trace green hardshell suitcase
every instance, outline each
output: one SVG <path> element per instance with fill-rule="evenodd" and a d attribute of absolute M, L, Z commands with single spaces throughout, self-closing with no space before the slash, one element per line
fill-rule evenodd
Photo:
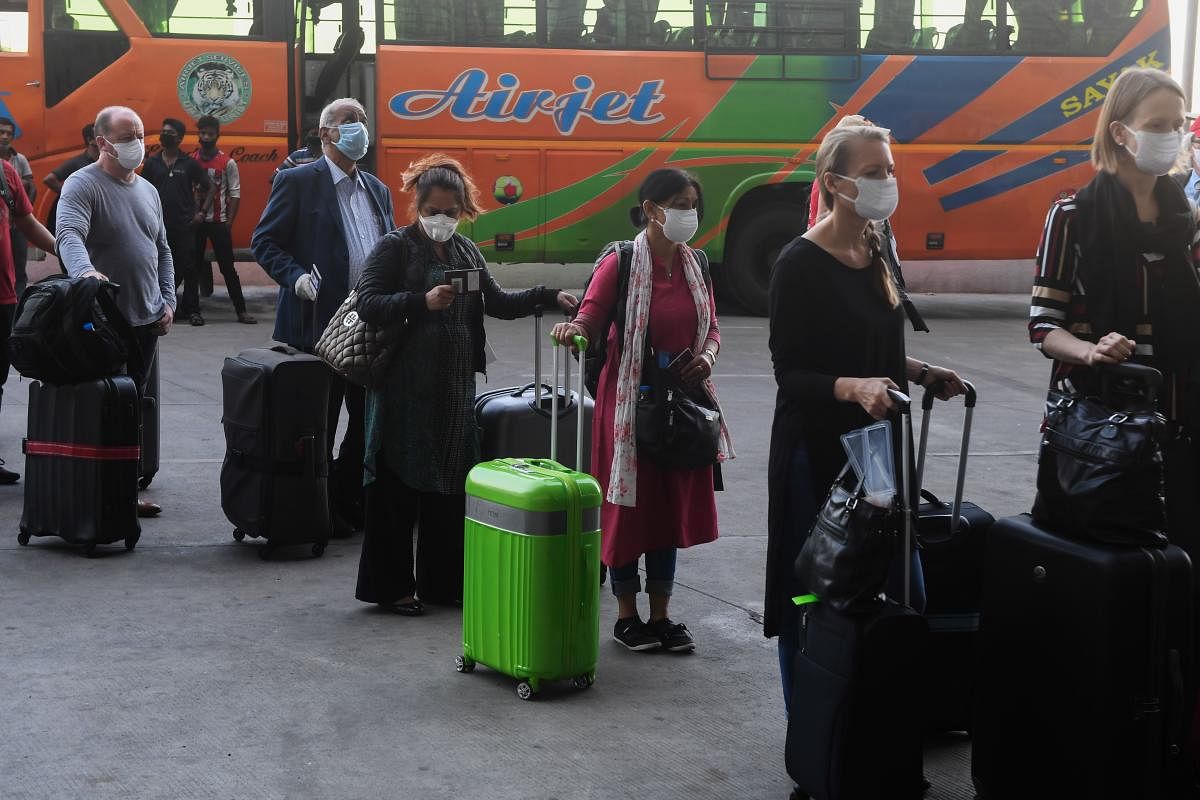
<path fill-rule="evenodd" d="M 572 680 L 577 688 L 587 688 L 594 680 L 599 647 L 600 485 L 590 475 L 566 468 L 552 459 L 505 458 L 479 464 L 467 475 L 463 601 L 463 655 L 456 658 L 457 670 L 470 673 L 477 663 L 519 679 L 518 696 L 530 700 L 547 680 Z M 552 408 L 551 454 L 556 454 L 558 409 Z M 580 414 L 576 449 L 582 449 L 584 415 Z M 557 379 L 559 348 L 554 346 L 554 371 Z M 578 340 L 581 350 L 586 350 L 586 341 Z"/>

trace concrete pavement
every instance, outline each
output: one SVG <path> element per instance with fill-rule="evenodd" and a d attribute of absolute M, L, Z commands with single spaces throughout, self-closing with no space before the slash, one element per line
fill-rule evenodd
<path fill-rule="evenodd" d="M 740 457 L 725 469 L 727 491 L 719 495 L 720 541 L 681 553 L 673 616 L 691 627 L 699 644 L 691 657 L 627 653 L 609 639 L 615 609 L 605 590 L 597 684 L 587 691 L 551 686 L 536 703 L 517 699 L 514 681 L 484 669 L 462 676 L 452 666 L 460 644 L 460 612 L 436 607 L 419 620 L 377 613 L 353 599 L 359 538 L 332 542 L 323 559 L 309 559 L 305 547 L 262 563 L 252 542 L 235 543 L 219 505 L 218 476 L 223 449 L 219 372 L 224 355 L 268 342 L 273 293 L 267 288 L 249 292 L 258 327 L 238 326 L 222 293 L 205 303 L 206 328 L 179 326 L 162 343 L 162 469 L 145 496 L 165 506 L 162 518 L 144 521 L 141 542 L 131 555 L 117 545 L 91 561 L 51 539 L 17 547 L 22 487 L 0 487 L 0 518 L 9 523 L 0 543 L 0 642 L 8 690 L 0 696 L 0 798 L 461 798 L 597 800 L 612 798 L 786 798 L 791 787 L 782 763 L 784 729 L 774 642 L 761 637 L 767 449 L 774 394 L 764 319 L 723 316 L 723 353 L 716 377 Z M 910 354 L 958 369 L 978 383 L 980 395 L 967 496 L 1000 517 L 1029 507 L 1040 407 L 1049 366 L 1024 340 L 1024 297 L 922 297 L 917 299 L 934 333 L 909 335 Z M 507 386 L 531 379 L 529 323 L 487 320 L 488 335 L 498 357 L 486 386 Z M 933 744 L 927 764 L 935 798 L 969 798 L 968 745 L 951 737 Z M 940 406 L 933 422 L 928 487 L 949 492 L 962 407 Z M 19 472 L 27 386 L 13 373 L 0 419 L 0 454 Z"/>

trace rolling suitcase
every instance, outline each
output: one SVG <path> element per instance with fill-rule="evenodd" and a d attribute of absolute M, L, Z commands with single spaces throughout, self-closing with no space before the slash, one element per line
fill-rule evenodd
<path fill-rule="evenodd" d="M 973 772 L 980 798 L 990 800 L 1060 798 L 1173 800 L 1193 796 L 1187 793 L 1188 756 L 1184 753 L 1194 701 L 1192 573 L 1188 556 L 1176 546 L 1158 548 L 1113 545 L 1058 536 L 1039 527 L 1027 514 L 998 521 L 988 536 L 973 743 Z"/>
<path fill-rule="evenodd" d="M 929 630 L 922 616 L 908 606 L 910 593 L 909 558 L 905 557 L 904 605 L 888 600 L 875 611 L 854 615 L 840 613 L 816 601 L 802 607 L 799 638 L 786 743 L 786 768 L 800 790 L 815 800 L 919 800 L 925 791 L 922 773 L 922 704 L 920 682 Z M 904 512 L 904 553 L 910 552 L 913 534 L 910 485 L 911 409 L 908 398 L 896 391 L 891 392 L 900 412 L 904 453 L 901 461 L 902 477 L 899 486 Z"/>
<path fill-rule="evenodd" d="M 468 473 L 465 537 L 463 615 L 463 654 L 455 659 L 459 672 L 471 672 L 478 662 L 520 680 L 516 693 L 523 699 L 533 699 L 545 681 L 572 679 L 577 688 L 587 688 L 594 680 L 599 644 L 600 486 L 592 476 L 566 468 L 552 459 L 510 458 L 481 463 Z M 552 394 L 550 454 L 558 453 L 558 391 Z M 576 457 L 581 456 L 583 418 L 577 416 Z M 557 380 L 559 346 L 554 347 L 554 372 Z"/>
<path fill-rule="evenodd" d="M 922 487 L 917 519 L 917 530 L 926 589 L 925 618 L 931 632 L 927 662 L 922 681 L 925 700 L 924 716 L 929 732 L 969 731 L 984 565 L 984 543 L 988 532 L 995 521 L 993 516 L 973 503 L 962 501 L 974 409 L 978 400 L 974 384 L 966 382 L 967 392 L 964 398 L 965 412 L 953 503 L 946 503 Z M 917 485 L 922 486 L 931 412 L 936 393 L 933 387 L 925 389 L 922 401 L 922 425 L 917 462 Z"/>
<path fill-rule="evenodd" d="M 321 556 L 333 531 L 328 490 L 327 411 L 330 371 L 321 359 L 281 345 L 268 349 L 249 349 L 225 360 L 222 371 L 223 423 L 227 447 L 220 476 L 222 510 L 235 528 L 233 536 L 238 542 L 249 536 L 268 540 L 259 555 L 267 559 L 275 546 L 312 543 L 312 555 Z"/>
<path fill-rule="evenodd" d="M 123 541 L 127 550 L 133 550 L 141 534 L 137 516 L 137 484 L 139 476 L 139 405 L 137 387 L 128 376 L 116 376 L 69 385 L 51 385 L 35 381 L 30 384 L 27 437 L 22 444 L 26 457 L 24 503 L 18 542 L 25 546 L 32 536 L 57 536 L 69 542 L 83 545 L 84 554 L 93 555 L 96 545 Z"/>
<path fill-rule="evenodd" d="M 160 402 L 160 382 L 159 371 L 160 353 L 155 357 L 148 375 L 146 389 L 142 396 L 141 413 L 141 452 L 139 488 L 144 489 L 150 485 L 159 469 L 160 461 L 160 425 L 161 421 Z"/>
<path fill-rule="evenodd" d="M 574 392 L 570 389 L 569 371 L 571 359 L 567 359 L 567 378 L 561 388 L 545 386 L 542 382 L 541 361 L 542 338 L 541 331 L 542 312 L 540 306 L 534 315 L 534 382 L 521 387 L 513 387 L 481 393 L 476 399 L 475 412 L 481 435 L 481 457 L 486 460 L 518 456 L 525 457 L 552 458 L 550 447 L 552 406 L 557 403 L 557 420 L 564 429 L 561 445 L 569 452 L 580 451 L 582 460 L 574 465 L 578 471 L 590 471 L 590 440 L 593 400 L 582 391 Z M 583 431 L 583 446 L 581 451 L 574 439 L 577 430 Z M 583 426 L 574 424 L 581 408 L 583 413 Z"/>

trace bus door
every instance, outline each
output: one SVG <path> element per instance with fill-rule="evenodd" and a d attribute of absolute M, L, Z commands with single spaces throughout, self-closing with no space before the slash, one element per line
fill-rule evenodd
<path fill-rule="evenodd" d="M 44 152 L 43 101 L 44 72 L 42 63 L 41 18 L 42 0 L 0 0 L 0 111 L 0 117 L 11 119 L 15 125 L 16 137 L 12 147 L 32 160 Z"/>
<path fill-rule="evenodd" d="M 299 0 L 295 11 L 301 23 L 302 40 L 297 47 L 299 78 L 297 82 L 299 114 L 295 124 L 297 137 L 302 141 L 309 130 L 319 125 L 320 112 L 327 103 L 336 98 L 351 97 L 358 99 L 367 111 L 371 147 L 363 163 L 369 171 L 375 172 L 375 145 L 378 133 L 375 103 L 375 55 L 377 38 L 375 3 L 371 0 Z"/>

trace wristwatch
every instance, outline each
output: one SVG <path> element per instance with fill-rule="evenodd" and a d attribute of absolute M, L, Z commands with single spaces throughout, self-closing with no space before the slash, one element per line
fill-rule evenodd
<path fill-rule="evenodd" d="M 919 386 L 925 386 L 924 382 L 928 375 L 930 370 L 930 365 L 927 363 L 922 363 L 920 371 L 914 382 Z"/>
<path fill-rule="evenodd" d="M 710 368 L 715 366 L 716 356 L 716 352 L 709 348 L 705 348 L 702 352 L 702 354 L 707 356 L 710 363 Z"/>

